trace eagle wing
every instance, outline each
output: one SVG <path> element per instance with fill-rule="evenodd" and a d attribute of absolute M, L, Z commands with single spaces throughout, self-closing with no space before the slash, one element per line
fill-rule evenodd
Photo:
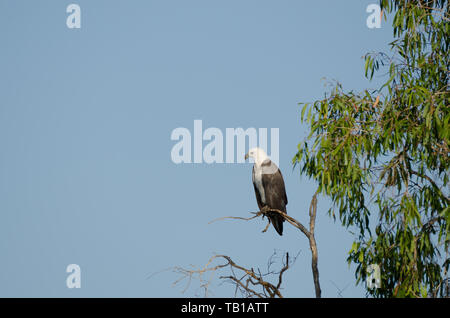
<path fill-rule="evenodd" d="M 272 162 L 268 160 L 268 162 L 263 163 L 263 167 L 273 165 L 268 171 L 276 171 L 273 173 L 264 173 L 262 176 L 262 181 L 265 193 L 265 202 L 270 208 L 275 209 L 282 211 L 286 213 L 286 206 L 288 201 L 285 189 L 285 185 L 283 177 L 279 168 Z M 284 218 L 276 212 L 272 212 L 274 213 L 268 215 L 271 222 L 274 226 L 279 235 L 282 235 Z M 258 205 L 261 210 L 260 202 L 262 201 L 258 197 L 259 194 L 255 186 L 255 192 L 257 193 L 257 197 Z"/>

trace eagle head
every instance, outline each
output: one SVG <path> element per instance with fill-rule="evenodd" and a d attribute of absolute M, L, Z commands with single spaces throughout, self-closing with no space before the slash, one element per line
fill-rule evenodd
<path fill-rule="evenodd" d="M 259 165 L 263 163 L 268 157 L 264 150 L 260 148 L 256 147 L 251 149 L 250 149 L 248 153 L 245 156 L 245 160 L 250 159 L 248 158 L 253 158 L 256 164 Z"/>

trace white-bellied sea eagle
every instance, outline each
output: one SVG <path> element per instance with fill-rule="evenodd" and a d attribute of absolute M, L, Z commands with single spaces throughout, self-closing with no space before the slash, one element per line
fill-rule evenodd
<path fill-rule="evenodd" d="M 280 170 L 275 163 L 272 162 L 263 149 L 259 148 L 252 148 L 245 156 L 246 161 L 249 157 L 254 159 L 254 164 L 252 172 L 252 179 L 254 187 L 257 203 L 260 210 L 265 206 L 282 211 L 286 213 L 286 205 L 289 203 L 286 195 L 284 180 Z M 282 235 L 284 218 L 279 214 L 275 212 L 272 212 L 267 214 L 270 221 L 279 235 Z"/>

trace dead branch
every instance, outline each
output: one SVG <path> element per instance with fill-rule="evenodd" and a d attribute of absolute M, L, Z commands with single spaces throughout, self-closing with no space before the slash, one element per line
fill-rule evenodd
<path fill-rule="evenodd" d="M 264 298 L 269 297 L 273 298 L 277 297 L 281 298 L 283 297 L 280 291 L 283 280 L 283 274 L 288 270 L 290 266 L 296 259 L 296 257 L 291 261 L 287 252 L 283 262 L 283 266 L 279 272 L 274 272 L 270 268 L 273 263 L 272 259 L 274 255 L 269 259 L 268 268 L 268 272 L 263 274 L 260 270 L 248 269 L 235 263 L 228 255 L 216 255 L 210 258 L 206 265 L 202 268 L 197 268 L 187 269 L 180 267 L 173 267 L 172 271 L 181 275 L 172 285 L 176 285 L 183 281 L 187 281 L 183 293 L 187 290 L 193 281 L 198 279 L 206 297 L 208 296 L 209 288 L 211 284 L 215 273 L 227 267 L 232 274 L 219 276 L 219 279 L 233 283 L 236 287 L 235 292 L 235 296 L 239 290 L 243 296 Z M 243 217 L 229 216 L 223 217 L 210 221 L 210 223 L 226 219 L 234 219 L 248 221 L 252 220 L 260 216 L 267 217 L 274 212 L 279 214 L 290 224 L 301 231 L 308 238 L 312 257 L 312 270 L 315 289 L 315 294 L 317 298 L 321 298 L 321 290 L 319 281 L 318 260 L 318 253 L 316 241 L 314 236 L 317 207 L 317 198 L 318 190 L 312 198 L 309 210 L 309 230 L 299 221 L 282 211 L 265 206 L 259 212 L 252 212 L 253 216 L 247 218 Z M 278 279 L 277 284 L 272 284 L 264 278 L 269 275 L 277 275 Z M 268 223 L 263 232 L 266 232 L 270 224 L 270 218 Z M 213 265 L 220 260 L 226 262 Z"/>
<path fill-rule="evenodd" d="M 222 269 L 228 267 L 230 274 L 219 276 L 219 279 L 233 283 L 236 287 L 236 294 L 239 290 L 244 297 L 273 298 L 277 297 L 281 298 L 283 297 L 280 291 L 283 279 L 283 275 L 289 268 L 296 259 L 291 260 L 286 252 L 283 265 L 280 271 L 276 272 L 270 268 L 273 263 L 269 264 L 267 273 L 263 273 L 258 269 L 256 272 L 253 268 L 249 269 L 237 264 L 227 255 L 216 255 L 212 256 L 204 267 L 197 269 L 196 268 L 188 269 L 177 267 L 173 268 L 172 271 L 182 276 L 172 284 L 176 285 L 183 281 L 187 281 L 185 286 L 182 292 L 184 293 L 189 287 L 193 280 L 200 280 L 200 286 L 203 290 L 206 298 L 209 293 L 209 288 L 215 273 Z M 264 278 L 270 275 L 278 275 L 278 280 L 276 285 L 271 283 Z M 226 261 L 221 263 L 214 264 L 221 261 Z"/>
<path fill-rule="evenodd" d="M 309 210 L 309 230 L 300 222 L 294 218 L 282 211 L 277 209 L 273 209 L 266 206 L 257 212 L 250 212 L 255 215 L 249 218 L 229 216 L 219 218 L 214 220 L 208 223 L 212 223 L 219 220 L 228 219 L 236 219 L 248 221 L 252 220 L 260 216 L 264 217 L 273 212 L 280 214 L 288 223 L 292 225 L 298 229 L 308 238 L 311 252 L 312 256 L 312 270 L 316 297 L 319 298 L 321 297 L 321 291 L 319 279 L 318 260 L 318 253 L 317 246 L 314 233 L 315 229 L 315 225 L 317 208 L 317 196 L 318 192 L 316 191 L 312 198 Z M 262 232 L 267 231 L 270 221 L 265 228 Z"/>

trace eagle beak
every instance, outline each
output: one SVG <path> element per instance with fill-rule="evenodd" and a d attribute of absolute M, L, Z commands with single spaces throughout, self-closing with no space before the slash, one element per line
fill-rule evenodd
<path fill-rule="evenodd" d="M 248 152 L 245 156 L 245 160 L 246 160 L 250 157 L 249 156 Z"/>

